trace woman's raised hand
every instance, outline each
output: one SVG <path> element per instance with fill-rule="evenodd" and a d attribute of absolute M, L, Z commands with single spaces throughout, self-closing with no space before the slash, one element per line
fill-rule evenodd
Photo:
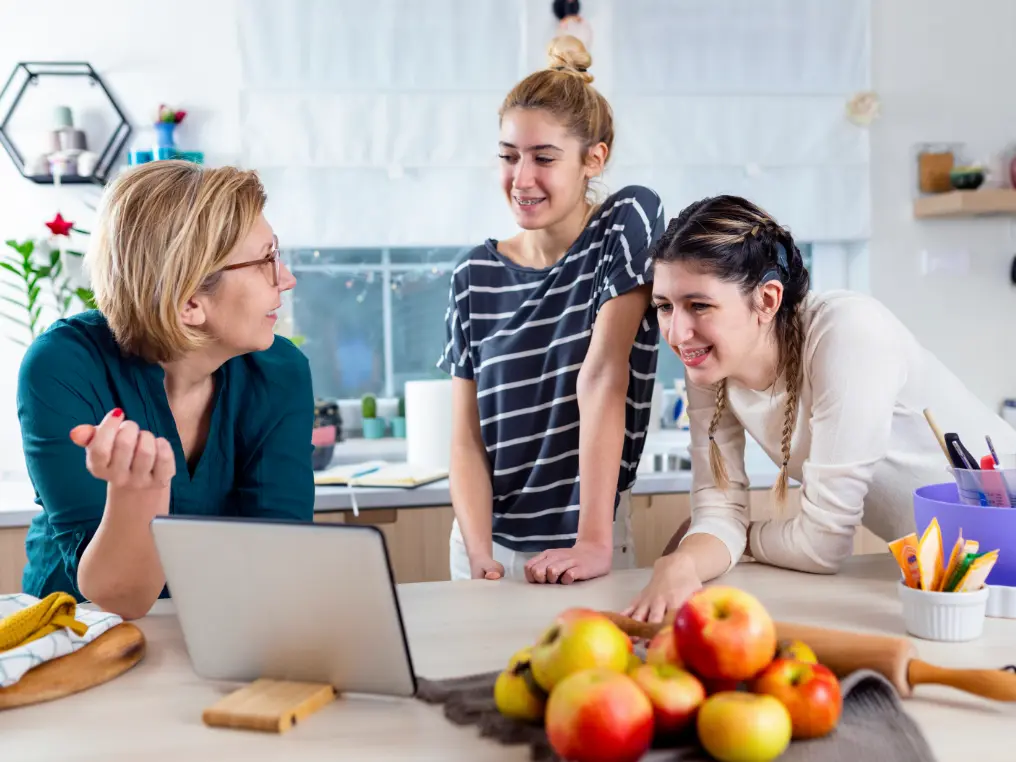
<path fill-rule="evenodd" d="M 86 450 L 86 466 L 92 475 L 116 487 L 139 490 L 168 488 L 176 472 L 175 455 L 168 441 L 147 431 L 142 431 L 136 423 L 125 419 L 123 412 L 120 408 L 115 408 L 96 426 L 85 424 L 77 426 L 69 432 L 71 440 Z"/>

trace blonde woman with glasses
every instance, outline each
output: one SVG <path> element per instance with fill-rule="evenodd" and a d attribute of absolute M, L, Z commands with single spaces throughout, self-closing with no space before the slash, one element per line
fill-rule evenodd
<path fill-rule="evenodd" d="M 292 343 L 273 332 L 282 295 L 296 280 L 280 261 L 278 242 L 264 216 L 265 191 L 256 174 L 232 168 L 212 169 L 181 161 L 159 161 L 126 171 L 107 189 L 86 261 L 99 309 L 58 321 L 29 347 L 20 368 L 17 403 L 28 470 L 42 510 L 34 519 L 25 542 L 28 560 L 23 579 L 24 592 L 39 597 L 61 590 L 129 619 L 143 616 L 158 597 L 167 595 L 165 580 L 148 527 L 153 516 L 171 514 L 250 517 L 310 521 L 313 514 L 312 444 L 313 398 L 308 361 Z"/>

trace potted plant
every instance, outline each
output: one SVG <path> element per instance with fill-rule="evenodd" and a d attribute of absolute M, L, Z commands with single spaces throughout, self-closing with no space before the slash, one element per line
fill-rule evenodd
<path fill-rule="evenodd" d="M 396 416 L 392 418 L 391 422 L 392 426 L 392 436 L 398 438 L 406 438 L 406 432 L 405 403 L 404 397 L 400 396 L 398 399 L 398 406 Z"/>
<path fill-rule="evenodd" d="M 364 438 L 371 439 L 375 439 L 383 437 L 385 432 L 385 424 L 384 420 L 376 417 L 377 410 L 376 397 L 370 393 L 362 397 L 361 402 L 362 426 Z"/>
<path fill-rule="evenodd" d="M 78 285 L 74 266 L 68 266 L 69 261 L 82 259 L 82 252 L 65 246 L 62 239 L 70 239 L 70 232 L 89 234 L 58 214 L 53 220 L 46 223 L 52 234 L 49 239 L 6 240 L 0 250 L 0 268 L 6 272 L 1 281 L 10 288 L 3 298 L 5 310 L 0 310 L 0 315 L 22 335 L 7 335 L 14 342 L 26 346 L 45 330 L 47 321 L 53 314 L 60 319 L 78 311 L 96 308 L 92 290 Z"/>

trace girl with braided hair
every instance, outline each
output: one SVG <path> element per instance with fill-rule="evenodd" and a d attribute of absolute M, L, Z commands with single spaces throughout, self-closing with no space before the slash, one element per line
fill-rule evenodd
<path fill-rule="evenodd" d="M 922 413 L 930 407 L 945 431 L 955 431 L 971 444 L 989 434 L 999 451 L 1016 452 L 1016 432 L 963 385 L 890 311 L 873 298 L 847 291 L 809 292 L 809 275 L 791 233 L 756 205 L 740 197 L 725 195 L 697 201 L 674 218 L 650 253 L 653 269 L 653 297 L 662 336 L 685 364 L 691 434 L 691 521 L 681 528 L 656 563 L 651 581 L 624 612 L 636 619 L 659 622 L 703 584 L 729 571 L 745 553 L 760 562 L 804 572 L 833 574 L 852 552 L 855 529 L 861 524 L 887 542 L 915 531 L 911 494 L 917 487 L 946 480 L 946 460 Z M 746 434 L 756 440 L 781 471 L 774 485 L 777 519 L 750 522 L 744 456 Z M 789 519 L 781 513 L 790 477 L 801 483 L 801 513 Z"/>

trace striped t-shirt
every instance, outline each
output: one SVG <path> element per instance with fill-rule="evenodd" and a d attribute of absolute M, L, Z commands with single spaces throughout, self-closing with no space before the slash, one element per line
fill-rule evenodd
<path fill-rule="evenodd" d="M 482 435 L 491 467 L 493 495 L 493 541 L 514 550 L 533 551 L 574 545 L 577 535 L 579 508 L 579 409 L 575 383 L 590 343 L 594 322 L 602 304 L 651 281 L 648 251 L 665 227 L 661 200 L 655 192 L 640 186 L 628 186 L 607 198 L 562 259 L 547 269 L 524 268 L 498 252 L 493 238 L 468 253 L 453 269 L 446 322 L 447 343 L 437 366 L 455 376 L 475 380 Z M 617 485 L 620 492 L 634 483 L 648 422 L 656 367 L 659 330 L 655 310 L 647 309 L 629 356 L 629 381 L 625 415 L 626 429 Z"/>

